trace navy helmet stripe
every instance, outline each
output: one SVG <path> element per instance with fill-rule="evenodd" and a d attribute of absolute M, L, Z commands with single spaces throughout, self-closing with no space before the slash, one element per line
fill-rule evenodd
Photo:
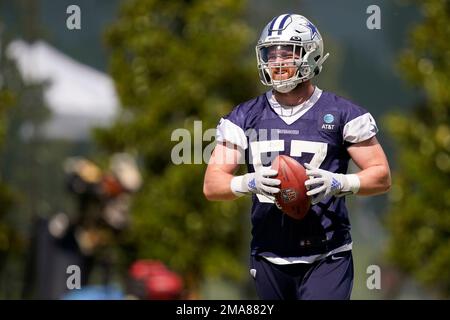
<path fill-rule="evenodd" d="M 282 34 L 282 30 L 284 26 L 285 23 L 290 16 L 290 14 L 286 14 L 281 21 L 278 30 L 279 28 L 278 35 L 281 35 Z"/>
<path fill-rule="evenodd" d="M 272 21 L 269 27 L 268 32 L 268 36 L 271 36 L 272 34 L 273 28 L 276 21 L 278 17 L 275 17 Z"/>

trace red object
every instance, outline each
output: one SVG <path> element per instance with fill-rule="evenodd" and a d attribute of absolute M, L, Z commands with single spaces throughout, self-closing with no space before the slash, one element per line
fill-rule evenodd
<path fill-rule="evenodd" d="M 149 277 L 146 281 L 146 288 L 148 299 L 155 300 L 170 300 L 179 299 L 183 288 L 183 283 L 181 278 L 175 273 L 170 271 L 165 272 Z"/>
<path fill-rule="evenodd" d="M 304 183 L 308 179 L 305 168 L 301 164 L 291 157 L 285 155 L 281 155 L 276 157 L 272 164 L 272 169 L 277 170 L 278 172 L 277 179 L 281 180 L 280 191 L 275 197 L 283 212 L 294 219 L 300 220 L 304 218 L 310 207 L 310 199 L 306 194 L 307 190 Z"/>
<path fill-rule="evenodd" d="M 162 273 L 167 272 L 168 270 L 165 265 L 161 262 L 156 260 L 139 260 L 134 262 L 129 269 L 129 274 L 133 279 L 140 280 Z"/>
<path fill-rule="evenodd" d="M 136 281 L 143 283 L 145 290 L 146 299 L 155 300 L 169 300 L 180 299 L 183 288 L 183 281 L 180 276 L 166 267 L 161 261 L 155 260 L 137 260 L 129 269 L 129 276 Z"/>
<path fill-rule="evenodd" d="M 108 174 L 107 174 L 103 176 L 101 183 L 102 187 L 102 191 L 103 191 L 105 195 L 112 198 L 117 196 L 124 192 L 124 190 L 117 179 L 112 175 Z"/>

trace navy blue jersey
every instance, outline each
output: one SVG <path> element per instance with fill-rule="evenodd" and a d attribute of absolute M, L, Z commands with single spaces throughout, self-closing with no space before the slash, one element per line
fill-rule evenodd
<path fill-rule="evenodd" d="M 316 88 L 311 98 L 300 106 L 295 108 L 284 108 L 277 103 L 270 91 L 251 100 L 238 105 L 232 112 L 222 118 L 217 128 L 216 140 L 235 144 L 245 151 L 245 160 L 249 172 L 254 172 L 254 166 L 259 165 L 270 166 L 277 155 L 288 155 L 302 164 L 309 163 L 316 167 L 337 173 L 346 173 L 350 157 L 347 151 L 349 145 L 369 139 L 376 134 L 378 130 L 375 121 L 366 110 L 339 96 Z M 316 251 L 310 249 L 306 251 L 300 244 L 307 239 L 321 239 L 336 240 L 333 248 L 350 243 L 351 237 L 341 237 L 351 229 L 344 197 L 332 197 L 312 206 L 303 220 L 295 220 L 282 213 L 270 199 L 261 195 L 253 195 L 251 212 L 252 230 L 252 240 L 251 244 L 252 254 L 264 254 L 282 257 L 294 257 L 322 253 L 323 249 L 318 247 Z"/>

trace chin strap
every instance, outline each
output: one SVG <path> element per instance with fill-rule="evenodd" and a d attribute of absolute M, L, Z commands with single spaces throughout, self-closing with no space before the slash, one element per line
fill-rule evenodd
<path fill-rule="evenodd" d="M 291 91 L 297 87 L 298 83 L 290 83 L 292 84 L 287 84 L 277 85 L 279 86 L 275 85 L 273 86 L 274 90 L 275 90 L 281 93 L 287 93 Z"/>

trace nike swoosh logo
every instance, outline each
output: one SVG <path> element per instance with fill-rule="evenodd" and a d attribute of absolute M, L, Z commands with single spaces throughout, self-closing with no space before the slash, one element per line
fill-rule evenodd
<path fill-rule="evenodd" d="M 336 257 L 333 255 L 331 255 L 331 259 L 334 260 L 340 260 L 344 258 L 345 257 Z"/>

